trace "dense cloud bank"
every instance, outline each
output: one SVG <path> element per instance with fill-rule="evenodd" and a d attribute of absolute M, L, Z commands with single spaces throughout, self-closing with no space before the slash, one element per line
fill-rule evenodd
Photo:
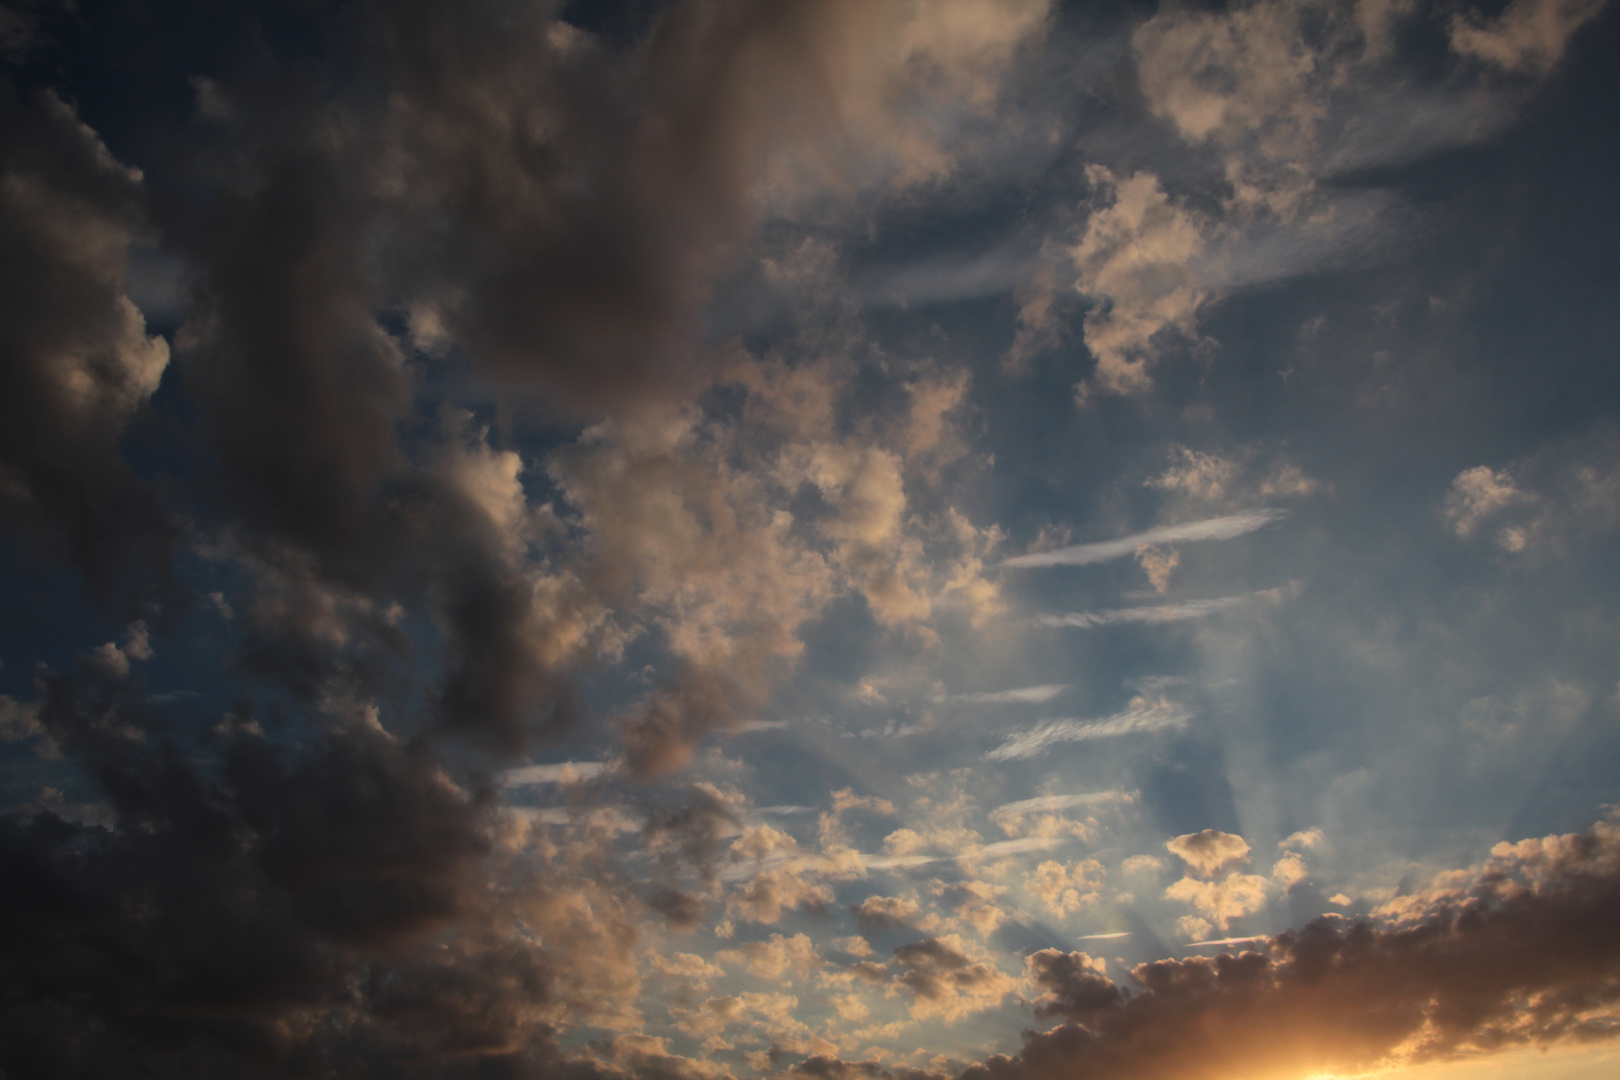
<path fill-rule="evenodd" d="M 1498 845 L 1485 866 L 1454 874 L 1430 891 L 1392 901 L 1379 922 L 1327 917 L 1267 940 L 1263 950 L 1144 964 L 1131 971 L 1133 985 L 1121 988 L 1094 970 L 1084 953 L 1038 952 L 1029 958 L 1031 976 L 1042 991 L 1036 1014 L 1067 1021 L 1051 1031 L 1028 1035 L 1018 1056 L 994 1058 L 963 1073 L 964 1080 L 998 1077 L 1220 1077 L 1241 1070 L 1291 1075 L 1355 1072 L 1533 1045 L 1613 1037 L 1620 998 L 1620 932 L 1611 916 L 1620 902 L 1620 826 L 1611 819 L 1583 833 Z"/>
<path fill-rule="evenodd" d="M 448 779 L 422 744 L 399 744 L 364 707 L 331 717 L 329 727 L 301 750 L 278 749 L 249 718 L 221 736 L 214 763 L 206 768 L 161 735 L 163 723 L 116 678 L 47 676 L 37 723 L 95 779 L 111 820 L 67 821 L 48 808 L 3 819 L 4 1015 L 0 1061 L 17 1076 L 268 1075 L 459 1075 L 478 1061 L 506 1061 L 521 1076 L 523 1061 L 551 1059 L 550 1035 L 564 1024 L 602 1015 L 634 992 L 633 928 L 618 899 L 592 881 L 513 862 L 512 836 L 487 795 L 467 794 Z"/>

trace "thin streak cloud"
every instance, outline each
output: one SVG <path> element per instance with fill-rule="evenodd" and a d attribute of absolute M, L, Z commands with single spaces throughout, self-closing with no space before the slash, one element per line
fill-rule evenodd
<path fill-rule="evenodd" d="M 1164 699 L 1150 700 L 1138 698 L 1124 711 L 1106 719 L 1094 720 L 1067 717 L 1046 719 L 1027 731 L 1008 737 L 1001 746 L 985 754 L 986 761 L 1025 760 L 1036 757 L 1052 746 L 1064 743 L 1089 741 L 1138 733 L 1181 729 L 1192 719 L 1193 713 L 1184 706 Z"/>
<path fill-rule="evenodd" d="M 1134 802 L 1138 796 L 1138 792 L 1113 790 L 1092 793 L 1044 796 L 1004 804 L 996 809 L 1000 812 L 1011 813 L 1030 813 L 1047 812 L 1071 808 L 1075 806 Z"/>
<path fill-rule="evenodd" d="M 1287 516 L 1287 511 L 1275 508 L 1259 508 L 1235 514 L 1201 521 L 1158 527 L 1112 540 L 1071 546 L 1019 556 L 1003 561 L 1002 566 L 1017 568 L 1087 565 L 1132 555 L 1141 547 L 1148 545 L 1231 539 L 1254 532 Z"/>
<path fill-rule="evenodd" d="M 1110 609 L 1038 616 L 1036 622 L 1049 627 L 1089 627 L 1134 622 L 1157 623 L 1180 621 L 1204 617 L 1243 605 L 1253 599 L 1249 594 L 1187 601 L 1181 603 L 1118 609 Z"/>
<path fill-rule="evenodd" d="M 1068 684 L 1048 684 L 1011 689 L 1000 691 L 958 694 L 935 699 L 951 703 L 976 704 L 1046 703 L 1072 687 Z"/>
<path fill-rule="evenodd" d="M 1246 594 L 1185 601 L 1168 604 L 1036 616 L 1040 625 L 1051 627 L 1089 627 L 1131 622 L 1160 623 L 1188 620 L 1212 615 L 1256 601 L 1276 602 L 1297 595 L 1302 585 L 1297 581 L 1287 585 Z"/>

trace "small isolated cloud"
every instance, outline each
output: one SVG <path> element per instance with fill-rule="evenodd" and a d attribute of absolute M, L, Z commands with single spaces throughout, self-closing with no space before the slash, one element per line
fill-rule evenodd
<path fill-rule="evenodd" d="M 1009 737 L 1003 744 L 984 755 L 988 761 L 1024 760 L 1035 757 L 1056 744 L 1117 737 L 1135 733 L 1179 729 L 1186 725 L 1194 715 L 1185 706 L 1162 697 L 1154 698 L 1136 697 L 1126 710 L 1105 719 L 1055 718 L 1045 719 L 1029 730 Z"/>
<path fill-rule="evenodd" d="M 1179 857 L 1196 873 L 1203 876 L 1211 876 L 1232 865 L 1246 860 L 1251 849 L 1248 843 L 1240 836 L 1213 829 L 1209 829 L 1196 833 L 1181 835 L 1167 842 L 1165 847 Z"/>
<path fill-rule="evenodd" d="M 1287 511 L 1275 508 L 1262 507 L 1212 519 L 1158 527 L 1113 540 L 1077 545 L 1023 555 L 1006 560 L 1002 565 L 1017 568 L 1087 565 L 1133 555 L 1143 546 L 1230 539 L 1254 532 L 1287 516 Z"/>
<path fill-rule="evenodd" d="M 1208 296 L 1190 269 L 1206 244 L 1201 221 L 1169 198 L 1156 175 L 1139 172 L 1122 181 L 1103 165 L 1088 167 L 1087 178 L 1110 201 L 1089 215 L 1085 232 L 1069 254 L 1077 274 L 1075 289 L 1098 300 L 1084 320 L 1084 340 L 1098 363 L 1090 381 L 1081 385 L 1082 395 L 1094 389 L 1119 394 L 1143 391 L 1151 384 L 1147 371 L 1156 357 L 1158 342 L 1166 336 L 1195 337 L 1197 312 Z"/>
<path fill-rule="evenodd" d="M 1136 551 L 1136 558 L 1138 563 L 1146 573 L 1155 591 L 1161 595 L 1168 593 L 1171 575 L 1180 562 L 1180 555 L 1177 549 L 1144 545 Z"/>
<path fill-rule="evenodd" d="M 1271 874 L 1272 878 L 1285 889 L 1290 888 L 1307 877 L 1309 873 L 1308 867 L 1298 854 L 1290 852 L 1281 857 L 1273 866 Z"/>
<path fill-rule="evenodd" d="M 1518 488 L 1507 471 L 1498 472 L 1487 466 L 1478 466 L 1459 473 L 1453 482 L 1443 505 L 1443 512 L 1458 538 L 1466 539 L 1472 536 L 1482 521 L 1505 508 L 1529 499 L 1529 495 Z"/>

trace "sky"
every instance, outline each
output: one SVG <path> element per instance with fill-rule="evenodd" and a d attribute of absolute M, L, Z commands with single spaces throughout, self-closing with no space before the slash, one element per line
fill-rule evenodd
<path fill-rule="evenodd" d="M 0 1075 L 632 1080 L 1300 1080 L 1381 1075 L 1427 1080 L 1596 1080 L 1620 1065 L 1620 171 L 1620 10 L 1602 0 L 1116 0 L 389 0 L 5 0 L 0 35 Z"/>

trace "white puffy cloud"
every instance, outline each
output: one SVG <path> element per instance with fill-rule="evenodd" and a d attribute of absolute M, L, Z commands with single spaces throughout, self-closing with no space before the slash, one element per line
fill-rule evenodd
<path fill-rule="evenodd" d="M 1251 848 L 1242 837 L 1212 829 L 1199 832 L 1179 836 L 1167 842 L 1166 848 L 1182 859 L 1194 873 L 1208 877 L 1236 863 L 1246 861 Z"/>

